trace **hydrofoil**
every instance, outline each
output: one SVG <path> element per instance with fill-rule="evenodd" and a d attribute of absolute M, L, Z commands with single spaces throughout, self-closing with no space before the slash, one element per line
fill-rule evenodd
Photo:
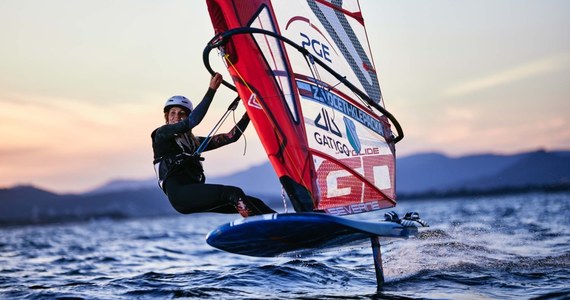
<path fill-rule="evenodd" d="M 232 253 L 257 257 L 268 257 L 310 254 L 319 251 L 352 245 L 370 240 L 371 242 L 378 285 L 381 285 L 384 281 L 380 244 L 381 239 L 408 238 L 416 236 L 418 232 L 418 226 L 428 226 L 416 213 L 408 213 L 403 219 L 399 219 L 395 213 L 391 212 L 385 215 L 385 220 L 376 222 L 356 220 L 343 217 L 319 213 L 296 213 L 272 214 L 249 217 L 236 220 L 218 227 L 209 233 L 206 239 L 208 244 L 221 250 Z"/>

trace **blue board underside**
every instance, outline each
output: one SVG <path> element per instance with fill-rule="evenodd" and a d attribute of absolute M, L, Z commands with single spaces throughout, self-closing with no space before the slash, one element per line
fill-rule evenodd
<path fill-rule="evenodd" d="M 308 252 L 344 246 L 360 241 L 365 241 L 374 235 L 386 238 L 406 238 L 417 235 L 417 227 L 405 227 L 397 223 L 384 221 L 376 222 L 359 221 L 320 213 L 290 213 L 288 214 L 275 214 L 251 217 L 223 225 L 210 232 L 207 237 L 207 243 L 216 248 L 232 253 L 260 257 L 269 257 Z"/>

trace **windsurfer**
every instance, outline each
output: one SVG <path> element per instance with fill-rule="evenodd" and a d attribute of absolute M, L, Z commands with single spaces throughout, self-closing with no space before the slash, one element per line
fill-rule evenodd
<path fill-rule="evenodd" d="M 250 120 L 246 112 L 236 125 L 228 133 L 212 135 L 207 142 L 207 137 L 195 136 L 191 130 L 200 123 L 207 112 L 216 92 L 222 81 L 222 76 L 216 73 L 212 78 L 207 92 L 201 102 L 194 108 L 192 102 L 183 96 L 174 96 L 168 99 L 164 107 L 164 116 L 166 123 L 151 133 L 155 170 L 159 181 L 159 185 L 165 193 L 174 209 L 181 213 L 186 214 L 202 212 L 235 213 L 237 212 L 244 217 L 261 214 L 275 213 L 275 212 L 260 200 L 254 197 L 246 195 L 240 187 L 206 183 L 202 165 L 203 157 L 196 151 L 206 139 L 207 144 L 203 151 L 212 150 L 234 142 L 239 139 L 249 123 Z"/>

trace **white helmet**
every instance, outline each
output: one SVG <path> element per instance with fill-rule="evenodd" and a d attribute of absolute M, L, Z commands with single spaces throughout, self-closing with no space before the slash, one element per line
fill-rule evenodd
<path fill-rule="evenodd" d="M 188 115 L 193 109 L 193 105 L 191 101 L 185 97 L 183 96 L 177 95 L 169 98 L 166 102 L 164 106 L 164 111 L 165 113 L 169 111 L 169 109 L 173 106 L 180 106 L 188 110 Z"/>

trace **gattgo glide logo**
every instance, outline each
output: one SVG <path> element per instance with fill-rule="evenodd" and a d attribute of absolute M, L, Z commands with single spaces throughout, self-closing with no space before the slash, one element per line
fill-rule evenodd
<path fill-rule="evenodd" d="M 329 117 L 329 112 L 325 109 L 323 107 L 321 111 L 314 121 L 314 122 L 317 127 L 330 132 L 336 135 L 341 138 L 343 137 L 342 134 L 339 129 L 334 120 Z"/>
<path fill-rule="evenodd" d="M 317 143 L 323 146 L 333 150 L 348 157 L 350 154 L 350 149 L 346 144 L 339 140 L 340 139 L 344 138 L 340 130 L 333 117 L 331 118 L 327 109 L 323 108 L 322 107 L 321 111 L 314 120 L 315 126 L 333 135 L 322 134 L 317 131 L 314 134 L 314 138 Z"/>

